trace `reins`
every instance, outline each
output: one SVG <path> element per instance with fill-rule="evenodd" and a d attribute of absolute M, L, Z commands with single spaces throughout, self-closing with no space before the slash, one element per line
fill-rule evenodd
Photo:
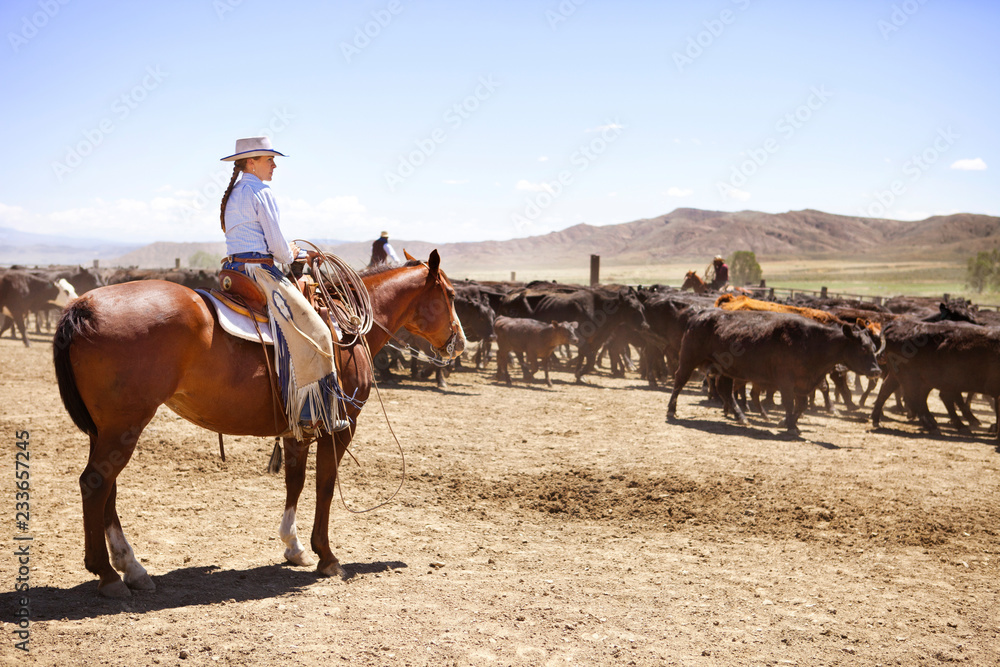
<path fill-rule="evenodd" d="M 420 360 L 425 361 L 439 367 L 447 367 L 451 361 L 444 361 L 442 358 L 428 355 L 397 337 L 394 333 L 389 331 L 385 326 L 376 321 L 375 324 L 386 333 L 395 344 L 386 343 L 385 345 L 400 352 L 406 351 Z"/>

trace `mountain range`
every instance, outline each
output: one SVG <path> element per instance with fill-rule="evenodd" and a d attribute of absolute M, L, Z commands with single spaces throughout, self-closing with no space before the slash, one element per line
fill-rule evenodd
<path fill-rule="evenodd" d="M 391 238 L 392 244 L 400 254 L 403 249 L 422 259 L 437 247 L 453 273 L 511 268 L 532 269 L 585 265 L 591 254 L 599 254 L 603 265 L 648 265 L 688 259 L 704 260 L 717 254 L 728 255 L 737 250 L 753 250 L 759 259 L 814 258 L 880 258 L 895 260 L 929 259 L 959 261 L 1000 244 L 1000 217 L 968 213 L 934 216 L 917 222 L 836 215 L 810 209 L 776 214 L 753 211 L 726 212 L 679 208 L 668 214 L 626 223 L 598 226 L 580 224 L 549 234 L 501 241 L 443 243 Z M 60 257 L 77 256 L 67 263 L 89 264 L 99 258 L 102 265 L 173 267 L 178 259 L 183 267 L 199 251 L 220 258 L 225 252 L 224 243 L 190 243 L 160 242 L 121 250 L 115 257 L 106 254 L 112 244 L 72 245 L 63 239 L 51 239 Z M 357 267 L 365 266 L 370 256 L 371 241 L 351 242 L 324 241 L 318 244 Z M 0 263 L 34 263 L 19 253 L 30 248 L 37 254 L 42 242 L 38 235 L 26 235 L 25 246 L 9 239 L 0 228 Z"/>

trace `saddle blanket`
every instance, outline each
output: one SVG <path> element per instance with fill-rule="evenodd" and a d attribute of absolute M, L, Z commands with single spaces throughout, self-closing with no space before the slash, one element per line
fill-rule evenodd
<path fill-rule="evenodd" d="M 249 317 L 236 312 L 231 309 L 204 289 L 194 290 L 204 297 L 208 303 L 213 306 L 218 321 L 223 330 L 235 337 L 254 342 L 260 342 L 255 324 Z M 259 330 L 265 344 L 274 345 L 269 324 L 258 324 Z"/>

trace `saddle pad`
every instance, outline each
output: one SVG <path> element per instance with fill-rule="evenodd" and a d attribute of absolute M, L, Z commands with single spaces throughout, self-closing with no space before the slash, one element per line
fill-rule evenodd
<path fill-rule="evenodd" d="M 250 318 L 234 311 L 205 289 L 196 289 L 195 291 L 202 295 L 214 308 L 217 320 L 224 331 L 238 338 L 254 342 L 260 342 L 254 323 Z M 264 343 L 274 345 L 269 324 L 258 324 Z"/>

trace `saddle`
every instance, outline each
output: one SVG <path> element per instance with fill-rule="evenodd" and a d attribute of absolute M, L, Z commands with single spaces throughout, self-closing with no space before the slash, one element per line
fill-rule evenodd
<path fill-rule="evenodd" d="M 220 288 L 211 288 L 210 293 L 233 311 L 262 323 L 268 323 L 267 303 L 268 299 L 257 283 L 250 277 L 238 271 L 223 269 L 219 273 Z M 316 283 L 309 276 L 303 275 L 295 281 L 298 288 L 306 299 L 317 311 L 325 322 L 330 325 L 329 309 L 319 306 L 316 297 Z"/>
<path fill-rule="evenodd" d="M 221 269 L 219 279 L 221 288 L 211 288 L 210 293 L 228 307 L 239 314 L 249 317 L 260 323 L 268 323 L 267 308 L 267 298 L 256 282 L 251 278 L 240 272 L 227 269 Z"/>

